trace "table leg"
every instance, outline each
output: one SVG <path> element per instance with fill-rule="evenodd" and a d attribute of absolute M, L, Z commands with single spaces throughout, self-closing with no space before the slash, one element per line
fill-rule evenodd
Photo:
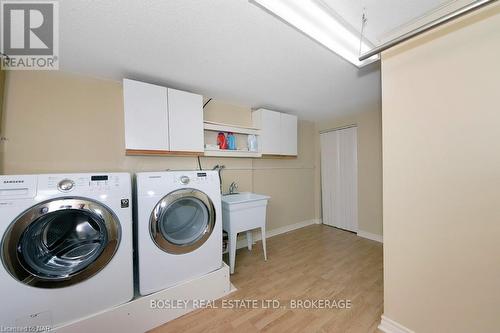
<path fill-rule="evenodd" d="M 261 228 L 262 245 L 263 247 L 264 257 L 265 261 L 267 261 L 266 241 L 266 234 L 265 227 L 261 227 L 260 230 Z"/>
<path fill-rule="evenodd" d="M 230 270 L 231 274 L 233 274 L 235 269 L 235 260 L 237 241 L 237 233 L 230 233 L 229 236 L 229 254 Z"/>
<path fill-rule="evenodd" d="M 247 244 L 248 250 L 252 250 L 253 240 L 253 235 L 251 230 L 246 232 Z"/>

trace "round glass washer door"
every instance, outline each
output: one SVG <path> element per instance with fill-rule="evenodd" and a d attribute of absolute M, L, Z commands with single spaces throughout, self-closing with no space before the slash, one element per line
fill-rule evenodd
<path fill-rule="evenodd" d="M 151 215 L 150 222 L 150 233 L 153 240 L 158 247 L 167 253 L 176 254 L 182 254 L 192 252 L 204 244 L 210 236 L 215 226 L 215 208 L 210 198 L 204 193 L 195 189 L 180 189 L 170 193 L 160 200 L 155 207 Z"/>
<path fill-rule="evenodd" d="M 73 198 L 66 198 L 48 201 L 34 206 L 23 213 L 10 225 L 2 240 L 2 262 L 12 276 L 21 282 L 31 286 L 43 288 L 58 288 L 72 285 L 90 278 L 104 268 L 113 257 L 119 245 L 121 231 L 118 219 L 108 208 L 96 202 L 87 199 Z"/>

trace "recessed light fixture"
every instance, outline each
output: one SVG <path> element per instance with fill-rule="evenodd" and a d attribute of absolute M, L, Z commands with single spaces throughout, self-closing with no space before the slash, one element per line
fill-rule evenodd
<path fill-rule="evenodd" d="M 289 24 L 356 66 L 361 67 L 379 59 L 378 55 L 372 57 L 363 61 L 359 61 L 360 49 L 365 52 L 374 47 L 365 40 L 360 41 L 360 34 L 353 29 L 347 24 L 330 8 L 319 0 L 250 0 L 250 2 L 255 4 Z"/>

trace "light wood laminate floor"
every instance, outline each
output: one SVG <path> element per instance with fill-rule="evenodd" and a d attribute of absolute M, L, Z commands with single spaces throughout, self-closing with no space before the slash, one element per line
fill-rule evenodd
<path fill-rule="evenodd" d="M 377 332 L 377 328 L 383 309 L 383 277 L 382 244 L 358 237 L 354 234 L 323 225 L 314 225 L 270 238 L 267 243 L 268 261 L 264 262 L 260 241 L 255 245 L 252 251 L 241 249 L 237 251 L 235 274 L 231 276 L 231 281 L 239 289 L 225 298 L 229 301 L 240 300 L 280 300 L 280 308 L 274 309 L 259 307 L 252 309 L 223 309 L 220 302 L 215 303 L 219 308 L 197 310 L 151 331 L 156 333 L 179 332 L 323 332 Z M 351 309 L 290 309 L 290 302 L 294 300 L 334 300 L 349 299 L 352 304 Z"/>

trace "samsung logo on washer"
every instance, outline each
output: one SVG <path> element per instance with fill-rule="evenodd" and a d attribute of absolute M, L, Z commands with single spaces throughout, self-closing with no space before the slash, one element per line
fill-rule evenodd
<path fill-rule="evenodd" d="M 6 180 L 2 182 L 5 184 L 15 184 L 24 183 L 24 180 Z"/>

